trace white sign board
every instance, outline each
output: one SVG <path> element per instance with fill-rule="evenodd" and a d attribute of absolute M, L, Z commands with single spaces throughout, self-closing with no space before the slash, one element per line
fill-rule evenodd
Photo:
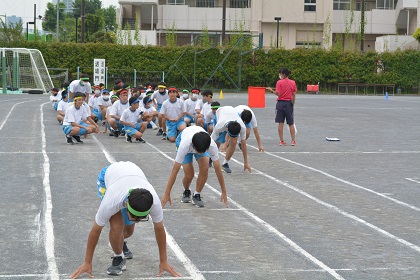
<path fill-rule="evenodd" d="M 94 85 L 98 85 L 101 83 L 105 84 L 105 63 L 105 59 L 94 59 Z"/>

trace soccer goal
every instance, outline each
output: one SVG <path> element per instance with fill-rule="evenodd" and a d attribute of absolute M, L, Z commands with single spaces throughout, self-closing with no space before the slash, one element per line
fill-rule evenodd
<path fill-rule="evenodd" d="M 0 71 L 0 93 L 20 93 L 24 92 L 31 93 L 46 93 L 54 86 L 42 55 L 40 51 L 36 49 L 16 48 L 0 48 L 0 56 L 1 60 Z"/>

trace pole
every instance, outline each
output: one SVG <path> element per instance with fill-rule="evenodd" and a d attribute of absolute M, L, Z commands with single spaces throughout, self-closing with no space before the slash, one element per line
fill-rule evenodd
<path fill-rule="evenodd" d="M 364 52 L 364 42 L 365 24 L 365 0 L 362 0 L 361 3 L 362 7 L 361 8 L 361 52 Z"/>
<path fill-rule="evenodd" d="M 74 18 L 76 19 L 76 28 L 75 26 L 76 34 L 76 43 L 78 43 L 78 17 Z"/>
<path fill-rule="evenodd" d="M 6 60 L 6 49 L 4 48 L 2 49 L 1 50 L 2 55 L 1 58 L 2 76 L 2 86 L 3 94 L 7 94 L 7 77 Z"/>
<path fill-rule="evenodd" d="M 81 43 L 84 43 L 85 35 L 85 0 L 82 0 L 81 7 Z"/>
<path fill-rule="evenodd" d="M 226 0 L 223 0 L 223 7 L 222 11 L 223 9 L 222 16 L 222 43 L 221 41 L 222 45 L 225 39 L 226 20 Z"/>
<path fill-rule="evenodd" d="M 277 31 L 276 35 L 277 33 L 276 40 L 276 46 L 278 50 L 279 46 L 279 22 L 281 19 L 281 17 L 277 17 L 273 18 L 277 21 Z"/>
<path fill-rule="evenodd" d="M 34 27 L 34 41 L 36 41 L 36 4 L 34 4 L 34 21 L 33 19 Z"/>
<path fill-rule="evenodd" d="M 26 22 L 26 36 L 28 42 L 29 40 L 28 27 L 29 23 L 30 22 Z"/>
<path fill-rule="evenodd" d="M 57 0 L 57 5 L 56 9 L 57 7 L 56 20 L 56 37 L 58 43 L 59 41 L 59 6 L 60 0 Z"/>

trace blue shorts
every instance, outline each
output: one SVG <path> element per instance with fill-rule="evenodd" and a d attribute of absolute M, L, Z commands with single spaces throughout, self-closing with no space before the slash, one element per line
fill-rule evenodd
<path fill-rule="evenodd" d="M 167 120 L 166 119 L 167 135 L 168 138 L 175 137 L 177 135 L 177 131 L 180 125 L 186 125 L 184 121 L 182 120 L 177 121 L 179 122 L 171 122 Z"/>
<path fill-rule="evenodd" d="M 157 111 L 160 112 L 162 105 L 163 104 L 157 104 L 158 106 Z"/>
<path fill-rule="evenodd" d="M 184 118 L 185 119 L 186 118 L 190 120 L 190 123 L 195 123 L 195 119 L 189 115 L 185 115 Z"/>
<path fill-rule="evenodd" d="M 252 128 L 252 126 L 251 122 L 247 124 L 244 123 L 246 128 Z"/>
<path fill-rule="evenodd" d="M 60 102 L 55 102 L 53 106 L 53 107 L 57 112 L 58 107 L 58 103 Z"/>
<path fill-rule="evenodd" d="M 130 126 L 126 126 L 125 124 L 124 129 L 125 131 L 128 136 L 132 136 L 137 132 L 140 130 L 140 123 L 136 123 L 134 128 Z"/>
<path fill-rule="evenodd" d="M 64 132 L 66 136 L 67 135 L 71 132 L 72 128 L 72 127 L 71 123 L 70 125 L 64 125 L 62 126 L 63 132 Z M 82 128 L 81 127 L 79 132 L 78 135 L 83 135 L 87 133 L 86 129 Z M 89 126 L 86 123 L 82 122 L 79 123 L 79 124 L 86 127 Z"/>
<path fill-rule="evenodd" d="M 120 120 L 115 119 L 116 121 L 117 127 L 118 125 L 118 129 L 121 133 L 123 131 L 124 127 L 124 125 L 120 124 Z"/>
<path fill-rule="evenodd" d="M 102 200 L 106 192 L 106 187 L 105 183 L 104 178 L 106 171 L 109 166 L 103 168 L 98 175 L 97 186 L 98 194 L 97 194 L 101 199 Z M 123 208 L 121 211 L 122 217 L 123 215 L 124 224 L 126 225 L 130 225 L 134 224 L 134 222 L 129 220 L 126 208 Z"/>
<path fill-rule="evenodd" d="M 192 157 L 193 159 L 193 154 L 196 160 L 196 162 L 199 158 L 204 157 L 209 157 L 210 159 L 210 154 L 206 151 L 205 153 L 201 154 L 194 153 L 190 153 L 186 154 L 182 163 L 182 164 L 186 164 L 191 163 L 193 162 Z M 176 145 L 177 150 L 179 146 L 180 145 L 182 132 L 177 136 L 175 143 Z"/>
<path fill-rule="evenodd" d="M 217 138 L 216 142 L 221 143 L 222 143 L 222 144 L 226 142 L 226 136 L 227 132 L 225 131 L 221 133 L 220 133 L 218 138 Z"/>
<path fill-rule="evenodd" d="M 92 112 L 99 120 L 102 120 L 102 114 L 99 110 L 93 109 Z"/>

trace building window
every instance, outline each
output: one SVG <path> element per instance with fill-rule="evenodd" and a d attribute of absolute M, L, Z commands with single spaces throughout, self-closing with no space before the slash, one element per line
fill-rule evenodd
<path fill-rule="evenodd" d="M 167 5 L 185 5 L 185 0 L 167 0 Z"/>
<path fill-rule="evenodd" d="M 196 7 L 214 7 L 214 2 L 216 1 L 212 0 L 196 0 Z"/>
<path fill-rule="evenodd" d="M 305 13 L 307 11 L 313 12 L 316 11 L 316 0 L 305 0 L 304 5 L 304 9 Z"/>
<path fill-rule="evenodd" d="M 376 1 L 377 9 L 391 10 L 394 9 L 394 5 L 393 0 L 378 0 Z"/>
<path fill-rule="evenodd" d="M 334 0 L 333 5 L 333 10 L 350 10 L 351 0 Z"/>
<path fill-rule="evenodd" d="M 249 0 L 230 0 L 230 8 L 249 8 L 250 6 Z"/>

